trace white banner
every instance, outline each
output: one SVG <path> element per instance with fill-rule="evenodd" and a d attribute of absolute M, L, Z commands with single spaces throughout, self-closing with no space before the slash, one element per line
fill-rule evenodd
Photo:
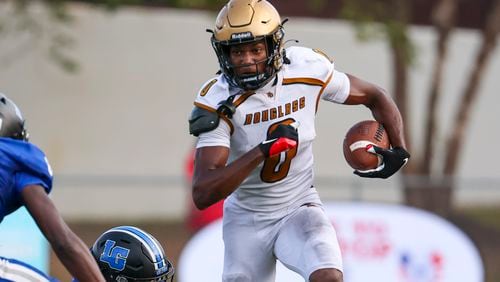
<path fill-rule="evenodd" d="M 476 282 L 484 282 L 484 273 L 482 261 L 476 248 L 469 238 L 458 228 L 442 218 L 428 212 L 405 206 L 383 204 L 331 202 L 325 204 L 325 210 L 335 227 L 342 251 L 344 263 L 344 282 L 382 281 L 387 282 L 455 282 L 459 281 Z M 180 282 L 221 281 L 223 258 L 222 221 L 217 221 L 204 228 L 190 240 L 182 252 L 177 269 Z M 299 275 L 285 268 L 282 264 L 278 263 L 276 282 L 305 281 Z"/>

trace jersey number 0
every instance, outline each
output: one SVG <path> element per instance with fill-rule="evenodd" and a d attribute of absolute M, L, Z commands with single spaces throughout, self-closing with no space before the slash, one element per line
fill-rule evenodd
<path fill-rule="evenodd" d="M 261 172 L 260 177 L 263 182 L 272 183 L 279 181 L 283 179 L 287 176 L 290 169 L 292 159 L 297 155 L 298 141 L 297 146 L 294 148 L 285 152 L 272 157 L 265 159 Z M 284 124 L 288 125 L 296 121 L 293 119 L 289 118 L 273 124 L 268 128 L 268 134 L 275 130 L 279 124 Z M 282 160 L 283 155 L 284 159 Z"/>

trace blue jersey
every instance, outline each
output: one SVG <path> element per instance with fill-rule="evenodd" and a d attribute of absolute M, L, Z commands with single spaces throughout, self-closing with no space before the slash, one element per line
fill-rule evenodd
<path fill-rule="evenodd" d="M 39 185 L 45 188 L 47 193 L 51 192 L 53 176 L 50 166 L 44 153 L 39 148 L 32 144 L 24 141 L 17 140 L 10 138 L 0 138 L 0 223 L 5 216 L 13 212 L 23 205 L 21 197 L 21 191 L 29 185 Z"/>
<path fill-rule="evenodd" d="M 0 282 L 7 281 L 19 282 L 24 281 L 54 282 L 57 282 L 58 280 L 54 278 L 48 276 L 41 271 L 32 266 L 25 263 L 17 260 L 0 257 Z"/>

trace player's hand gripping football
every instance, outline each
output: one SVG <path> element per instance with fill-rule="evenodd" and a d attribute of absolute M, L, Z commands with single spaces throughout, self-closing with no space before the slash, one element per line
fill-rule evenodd
<path fill-rule="evenodd" d="M 409 161 L 410 155 L 404 148 L 400 147 L 396 147 L 389 149 L 385 149 L 372 145 L 367 145 L 366 151 L 371 153 L 376 154 L 382 157 L 382 164 L 377 167 L 378 168 L 363 171 L 355 170 L 354 173 L 362 177 L 375 178 L 387 178 L 391 176 L 395 173 Z"/>
<path fill-rule="evenodd" d="M 266 158 L 279 154 L 282 152 L 287 151 L 296 147 L 298 139 L 298 130 L 297 132 L 298 125 L 298 121 L 289 125 L 282 124 L 278 125 L 276 129 L 269 134 L 268 135 L 266 140 L 259 144 L 259 148 L 263 153 Z"/>

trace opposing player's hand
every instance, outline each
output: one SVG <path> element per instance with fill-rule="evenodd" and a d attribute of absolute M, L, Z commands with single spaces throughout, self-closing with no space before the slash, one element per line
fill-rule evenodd
<path fill-rule="evenodd" d="M 287 151 L 296 147 L 298 139 L 298 134 L 297 130 L 298 124 L 295 123 L 290 125 L 281 124 L 277 126 L 277 128 L 268 135 L 266 140 L 259 144 L 259 148 L 263 153 L 266 158 L 279 154 L 282 152 Z"/>
<path fill-rule="evenodd" d="M 371 153 L 376 154 L 382 157 L 382 164 L 374 169 L 362 171 L 358 170 L 355 170 L 354 173 L 362 177 L 373 178 L 387 178 L 391 176 L 395 173 L 409 161 L 410 155 L 404 148 L 400 147 L 395 147 L 391 149 L 383 149 L 377 146 L 369 145 L 366 150 Z"/>

